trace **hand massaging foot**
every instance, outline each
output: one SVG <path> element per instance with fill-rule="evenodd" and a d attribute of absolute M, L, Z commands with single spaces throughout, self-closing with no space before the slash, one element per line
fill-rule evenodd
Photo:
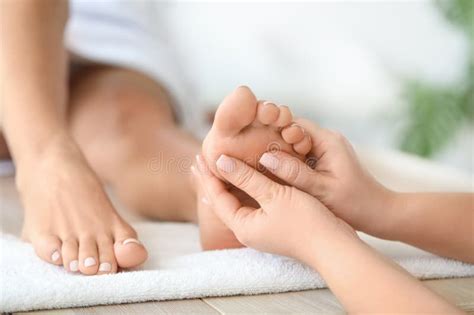
<path fill-rule="evenodd" d="M 259 159 L 265 152 L 277 150 L 281 150 L 304 160 L 311 147 L 311 138 L 305 134 L 303 127 L 292 124 L 293 117 L 287 106 L 278 106 L 271 102 L 265 101 L 258 101 L 249 88 L 243 86 L 238 88 L 225 98 L 217 110 L 212 128 L 204 140 L 202 149 L 202 153 L 211 171 L 218 176 L 215 164 L 221 154 L 225 154 L 242 160 L 254 167 L 263 170 L 258 164 Z M 203 197 L 198 186 L 197 193 L 197 208 L 202 248 L 206 250 L 242 247 L 231 231 L 220 221 L 207 201 Z M 246 204 L 255 204 L 256 202 L 242 192 L 234 188 L 234 193 Z M 269 172 L 265 174 L 276 180 Z M 204 162 L 198 160 L 198 164 Z"/>

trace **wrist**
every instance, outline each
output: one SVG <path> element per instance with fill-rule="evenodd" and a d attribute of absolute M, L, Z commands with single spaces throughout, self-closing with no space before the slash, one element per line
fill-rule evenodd
<path fill-rule="evenodd" d="M 353 228 L 343 220 L 334 216 L 330 220 L 321 225 L 315 225 L 314 227 L 304 240 L 301 241 L 299 246 L 295 247 L 300 249 L 295 258 L 317 269 L 318 264 L 322 263 L 335 254 L 335 251 L 344 251 L 347 246 L 352 246 L 349 244 L 354 244 L 361 243 L 361 240 Z M 301 246 L 301 244 L 306 244 L 305 246 Z"/>
<path fill-rule="evenodd" d="M 370 227 L 362 231 L 374 236 L 385 239 L 393 239 L 395 232 L 399 227 L 398 218 L 403 207 L 403 194 L 384 188 L 384 191 L 382 195 L 379 203 L 376 209 L 374 209 L 373 216 L 374 219 Z"/>
<path fill-rule="evenodd" d="M 302 250 L 306 251 L 298 259 L 310 266 L 317 271 L 321 271 L 326 265 L 334 263 L 346 254 L 345 253 L 353 248 L 360 246 L 363 242 L 352 228 L 344 221 L 340 220 L 339 227 L 336 227 L 321 234 L 319 233 L 313 233 L 313 237 L 307 242 L 308 246 Z"/>

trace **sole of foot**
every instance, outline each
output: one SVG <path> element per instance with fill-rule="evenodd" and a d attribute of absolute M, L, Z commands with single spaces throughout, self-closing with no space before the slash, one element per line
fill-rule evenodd
<path fill-rule="evenodd" d="M 204 140 L 202 150 L 202 154 L 209 168 L 216 176 L 220 177 L 215 164 L 219 157 L 223 154 L 240 159 L 263 172 L 266 170 L 258 162 L 265 152 L 284 151 L 303 160 L 311 149 L 311 139 L 305 132 L 303 128 L 293 123 L 293 116 L 288 106 L 279 106 L 273 102 L 267 101 L 259 101 L 248 87 L 240 86 L 224 99 L 217 110 L 212 128 Z M 203 249 L 216 249 L 242 247 L 231 231 L 218 219 L 211 206 L 202 201 L 198 188 L 198 213 L 201 235 L 201 242 Z M 235 191 L 244 204 L 255 204 L 257 203 L 241 191 Z M 281 182 L 269 173 L 264 173 L 274 180 Z"/>

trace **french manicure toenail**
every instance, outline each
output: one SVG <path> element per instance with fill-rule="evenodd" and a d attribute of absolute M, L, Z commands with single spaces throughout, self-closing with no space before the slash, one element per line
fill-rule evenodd
<path fill-rule="evenodd" d="M 126 245 L 130 243 L 141 244 L 138 240 L 133 238 L 130 238 L 125 240 L 121 243 L 124 245 Z"/>
<path fill-rule="evenodd" d="M 89 257 L 84 260 L 84 266 L 86 267 L 90 267 L 96 265 L 96 261 L 93 257 Z"/>
<path fill-rule="evenodd" d="M 77 272 L 79 269 L 79 264 L 78 260 L 74 260 L 69 263 L 69 267 L 70 271 L 75 272 Z"/>
<path fill-rule="evenodd" d="M 55 250 L 52 254 L 51 256 L 51 260 L 54 262 L 58 260 L 59 260 L 60 256 L 60 255 L 59 251 Z"/>
<path fill-rule="evenodd" d="M 264 100 L 263 105 L 271 105 L 269 104 L 274 105 L 274 102 L 269 101 L 265 101 Z"/>
<path fill-rule="evenodd" d="M 104 262 L 106 263 L 101 263 L 99 267 L 99 271 L 103 272 L 107 272 L 111 271 L 112 267 L 110 263 Z"/>
<path fill-rule="evenodd" d="M 279 162 L 278 158 L 274 155 L 270 153 L 264 153 L 261 157 L 259 161 L 260 163 L 261 164 L 267 168 L 272 170 L 276 170 L 278 167 Z"/>
<path fill-rule="evenodd" d="M 235 162 L 229 157 L 225 155 L 221 155 L 217 161 L 216 160 L 216 164 L 217 168 L 218 168 L 224 172 L 229 173 L 233 171 L 234 171 L 235 166 Z"/>

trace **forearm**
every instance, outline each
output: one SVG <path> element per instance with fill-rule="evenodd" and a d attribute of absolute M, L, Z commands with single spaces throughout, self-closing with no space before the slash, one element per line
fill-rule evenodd
<path fill-rule="evenodd" d="M 381 237 L 408 243 L 436 254 L 474 263 L 474 239 L 473 235 L 474 215 L 474 194 L 470 193 L 395 193 L 390 206 L 386 209 L 387 213 L 386 220 L 388 220 L 385 231 Z"/>
<path fill-rule="evenodd" d="M 65 119 L 64 104 L 66 100 L 66 54 L 63 44 L 63 36 L 67 15 L 67 0 L 38 1 L 34 0 L 2 0 L 1 5 L 1 22 L 0 35 L 2 42 L 0 61 L 0 76 L 3 82 L 2 119 L 2 126 L 11 152 L 18 165 L 25 159 L 31 159 L 39 153 L 52 138 L 60 136 L 65 132 Z"/>
<path fill-rule="evenodd" d="M 390 312 L 405 312 L 452 313 L 461 312 L 449 304 L 436 294 L 428 289 L 400 267 L 376 252 L 357 238 L 334 234 L 333 236 L 324 236 L 325 242 L 315 241 L 310 251 L 312 255 L 305 261 L 320 273 L 329 287 L 349 313 Z M 316 237 L 321 238 L 321 234 Z"/>

